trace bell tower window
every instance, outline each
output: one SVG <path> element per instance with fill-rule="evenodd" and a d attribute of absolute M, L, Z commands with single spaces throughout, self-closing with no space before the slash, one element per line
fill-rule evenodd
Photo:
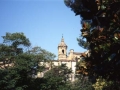
<path fill-rule="evenodd" d="M 62 50 L 63 55 L 64 54 L 64 50 Z"/>

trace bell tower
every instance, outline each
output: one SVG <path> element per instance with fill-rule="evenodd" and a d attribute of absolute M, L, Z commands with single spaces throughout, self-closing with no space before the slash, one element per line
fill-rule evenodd
<path fill-rule="evenodd" d="M 60 44 L 58 46 L 58 60 L 62 60 L 65 59 L 66 61 L 67 57 L 67 46 L 64 41 L 63 34 L 62 37 Z"/>

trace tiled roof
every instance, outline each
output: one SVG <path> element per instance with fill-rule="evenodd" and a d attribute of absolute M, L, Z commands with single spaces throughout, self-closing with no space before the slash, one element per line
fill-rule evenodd
<path fill-rule="evenodd" d="M 76 60 L 72 60 L 62 59 L 57 61 L 67 62 L 71 62 L 69 61 L 76 62 Z"/>
<path fill-rule="evenodd" d="M 60 43 L 58 46 L 66 46 L 67 48 L 67 46 L 64 41 L 64 40 L 63 36 Z"/>
<path fill-rule="evenodd" d="M 77 52 L 73 52 L 73 54 L 80 55 L 83 53 Z"/>
<path fill-rule="evenodd" d="M 88 56 L 84 53 L 82 53 L 81 56 L 85 57 Z"/>

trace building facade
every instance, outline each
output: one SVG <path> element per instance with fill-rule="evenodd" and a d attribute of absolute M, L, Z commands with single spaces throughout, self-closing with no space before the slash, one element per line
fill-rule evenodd
<path fill-rule="evenodd" d="M 57 60 L 60 66 L 60 64 L 66 64 L 67 67 L 72 69 L 73 73 L 74 74 L 75 74 L 76 68 L 76 63 L 79 59 L 80 60 L 81 53 L 77 52 L 74 52 L 74 50 L 72 48 L 68 54 L 67 53 L 67 49 L 68 47 L 65 42 L 63 36 L 62 37 L 61 41 L 58 45 L 58 60 Z"/>
<path fill-rule="evenodd" d="M 58 59 L 57 60 L 53 60 L 52 63 L 54 66 L 58 66 L 62 64 L 66 64 L 66 66 L 70 69 L 72 69 L 71 80 L 74 81 L 76 72 L 76 63 L 81 60 L 83 54 L 87 53 L 85 52 L 86 53 L 74 52 L 74 49 L 70 49 L 69 53 L 67 55 L 67 49 L 68 47 L 65 42 L 63 36 L 62 37 L 60 43 L 59 43 L 57 48 L 58 50 Z M 50 65 L 51 67 L 50 63 L 46 62 L 46 64 L 43 64 L 47 66 L 45 67 L 49 69 L 46 70 L 50 70 L 51 69 Z M 45 71 L 41 73 L 38 73 L 38 76 L 41 77 L 42 76 L 43 77 L 45 72 L 47 71 Z M 42 61 L 41 63 L 43 63 Z"/>

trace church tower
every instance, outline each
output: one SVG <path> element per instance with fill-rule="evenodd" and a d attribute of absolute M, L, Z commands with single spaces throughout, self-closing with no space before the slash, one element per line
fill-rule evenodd
<path fill-rule="evenodd" d="M 63 36 L 62 37 L 60 44 L 58 46 L 58 60 L 64 60 L 62 59 L 66 60 L 67 58 L 67 45 L 65 44 Z"/>

